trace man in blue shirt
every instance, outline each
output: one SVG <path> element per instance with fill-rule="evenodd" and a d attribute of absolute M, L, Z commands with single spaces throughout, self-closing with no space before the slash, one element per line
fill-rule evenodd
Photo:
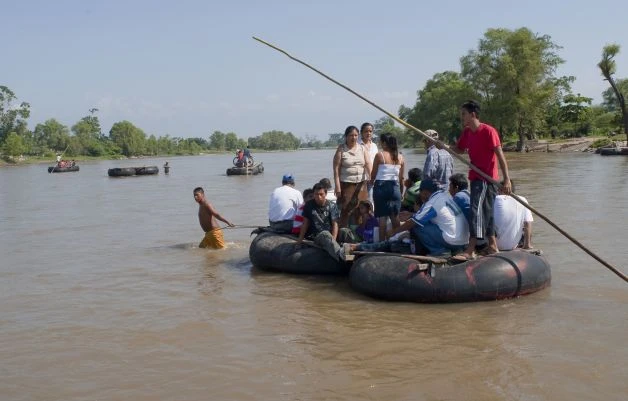
<path fill-rule="evenodd" d="M 427 155 L 424 166 L 423 173 L 423 179 L 430 179 L 437 183 L 439 189 L 446 189 L 449 182 L 449 178 L 453 172 L 453 158 L 446 149 L 438 149 L 435 144 L 427 139 L 425 139 L 424 144 L 427 151 Z M 430 129 L 425 131 L 428 136 L 437 141 L 440 135 L 434 130 Z"/>
<path fill-rule="evenodd" d="M 456 173 L 449 177 L 449 192 L 453 199 L 463 212 L 468 223 L 470 224 L 471 212 L 470 197 L 470 193 L 468 189 L 469 185 L 468 180 L 464 174 L 460 173 Z"/>
<path fill-rule="evenodd" d="M 421 243 L 432 256 L 448 256 L 462 251 L 468 242 L 468 223 L 462 211 L 447 192 L 439 189 L 434 181 L 428 179 L 421 182 L 419 195 L 424 203 L 417 213 L 399 227 L 388 232 L 389 236 L 405 230 L 412 230 Z"/>

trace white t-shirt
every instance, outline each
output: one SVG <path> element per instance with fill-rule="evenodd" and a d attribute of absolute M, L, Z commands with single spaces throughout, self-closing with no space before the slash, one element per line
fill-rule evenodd
<path fill-rule="evenodd" d="M 422 226 L 430 222 L 436 224 L 442 232 L 443 239 L 449 244 L 458 246 L 467 244 L 469 240 L 469 232 L 468 223 L 463 212 L 448 192 L 441 190 L 433 193 L 427 201 L 421 208 L 412 218 L 415 224 Z"/>
<path fill-rule="evenodd" d="M 522 205 L 509 195 L 497 195 L 494 202 L 493 210 L 498 249 L 503 251 L 507 250 L 511 250 L 516 248 L 523 234 L 524 222 L 532 222 L 533 218 L 530 210 Z M 525 197 L 519 196 L 525 203 L 528 203 Z"/>
<path fill-rule="evenodd" d="M 371 169 L 373 166 L 375 157 L 378 152 L 378 148 L 376 144 L 372 141 L 369 145 L 364 144 L 360 137 L 360 143 L 368 150 L 370 158 L 371 164 Z"/>
<path fill-rule="evenodd" d="M 293 219 L 299 207 L 304 201 L 301 192 L 288 185 L 283 185 L 277 188 L 271 193 L 269 205 L 269 221 L 276 222 Z"/>

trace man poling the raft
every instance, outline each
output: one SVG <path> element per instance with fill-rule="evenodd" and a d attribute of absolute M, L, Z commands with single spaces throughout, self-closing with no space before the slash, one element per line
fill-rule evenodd
<path fill-rule="evenodd" d="M 501 184 L 486 174 L 480 169 L 455 152 L 447 145 L 430 137 L 422 131 L 384 109 L 360 94 L 306 63 L 294 57 L 285 51 L 257 37 L 253 37 L 253 39 L 285 55 L 289 58 L 301 64 L 310 69 L 358 97 L 382 112 L 403 126 L 419 134 L 423 137 L 434 143 L 440 148 L 445 149 L 463 163 L 467 165 L 482 178 L 501 189 Z M 628 283 L 628 276 L 604 260 L 599 256 L 578 241 L 544 215 L 526 203 L 516 195 L 511 193 L 510 195 L 518 202 L 522 204 L 538 216 L 549 224 L 573 243 L 618 276 L 623 280 Z"/>

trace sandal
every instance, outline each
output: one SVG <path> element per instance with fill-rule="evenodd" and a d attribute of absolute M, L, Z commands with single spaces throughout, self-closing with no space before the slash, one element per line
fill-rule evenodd
<path fill-rule="evenodd" d="M 469 255 L 462 253 L 451 257 L 451 260 L 458 262 L 465 262 L 473 260 L 474 260 L 477 258 L 473 255 Z"/>
<path fill-rule="evenodd" d="M 477 253 L 482 256 L 487 256 L 495 254 L 499 252 L 500 251 L 493 251 L 490 247 L 486 247 L 484 248 Z"/>

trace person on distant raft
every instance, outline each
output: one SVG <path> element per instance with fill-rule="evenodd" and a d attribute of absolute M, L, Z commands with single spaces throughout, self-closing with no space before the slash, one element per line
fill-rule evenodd
<path fill-rule="evenodd" d="M 234 225 L 218 213 L 206 198 L 202 187 L 196 187 L 193 192 L 195 201 L 199 204 L 199 210 L 198 215 L 201 228 L 205 231 L 205 235 L 199 245 L 199 248 L 221 249 L 225 248 L 225 244 L 222 230 L 218 224 L 217 219 L 225 223 L 230 227 L 234 227 Z"/>
<path fill-rule="evenodd" d="M 245 166 L 249 166 L 249 164 L 253 165 L 252 160 L 252 155 L 248 147 L 248 146 L 244 148 L 243 152 L 244 164 Z"/>

